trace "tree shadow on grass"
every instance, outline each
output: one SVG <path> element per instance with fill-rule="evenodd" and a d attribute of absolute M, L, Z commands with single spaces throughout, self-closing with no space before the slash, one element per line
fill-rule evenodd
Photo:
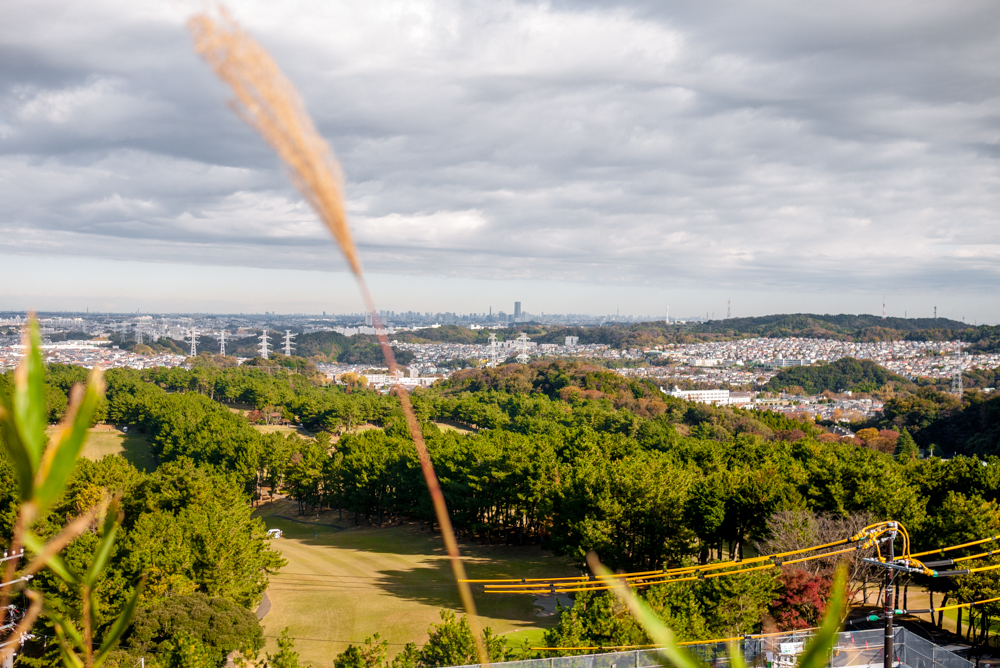
<path fill-rule="evenodd" d="M 149 443 L 146 438 L 137 434 L 126 434 L 122 441 L 122 446 L 125 450 L 121 454 L 127 461 L 140 470 L 149 473 L 153 472 L 157 467 L 157 463 Z"/>
<path fill-rule="evenodd" d="M 446 559 L 436 564 L 407 571 L 379 571 L 379 578 L 373 582 L 374 586 L 393 597 L 417 602 L 431 607 L 461 610 L 462 604 L 450 565 Z M 538 625 L 542 626 L 554 624 L 557 620 L 551 617 L 547 618 L 536 615 L 542 607 L 535 604 L 535 597 L 531 595 L 485 594 L 481 585 L 473 584 L 473 592 L 477 613 L 482 616 L 509 620 L 516 625 L 518 621 L 528 625 Z"/>

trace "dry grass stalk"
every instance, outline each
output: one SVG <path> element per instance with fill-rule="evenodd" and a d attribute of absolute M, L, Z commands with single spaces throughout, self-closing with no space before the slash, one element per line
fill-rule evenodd
<path fill-rule="evenodd" d="M 218 19 L 202 14 L 193 17 L 189 23 L 196 50 L 209 64 L 220 78 L 231 86 L 236 98 L 231 104 L 235 112 L 267 141 L 289 168 L 293 183 L 314 209 L 336 240 L 358 282 L 363 299 L 377 329 L 382 330 L 378 313 L 364 278 L 359 257 L 350 232 L 343 200 L 341 171 L 328 146 L 316 130 L 295 88 L 284 76 L 265 49 L 239 28 L 224 9 Z M 416 417 L 406 391 L 402 386 L 395 387 L 419 458 L 459 591 L 475 641 L 480 663 L 487 664 L 489 660 L 482 638 L 471 592 L 444 498 Z M 398 369 L 386 336 L 382 332 L 377 338 L 391 373 Z"/>

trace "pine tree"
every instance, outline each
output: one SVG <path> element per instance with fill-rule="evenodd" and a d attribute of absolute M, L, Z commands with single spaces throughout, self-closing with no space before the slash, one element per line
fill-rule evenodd
<path fill-rule="evenodd" d="M 299 655 L 294 646 L 294 641 L 290 636 L 288 626 L 282 632 L 281 637 L 277 641 L 279 649 L 277 653 L 273 655 L 268 652 L 267 659 L 267 664 L 268 668 L 299 668 Z"/>
<path fill-rule="evenodd" d="M 895 454 L 898 461 L 903 462 L 910 460 L 915 459 L 919 456 L 919 449 L 909 432 L 904 427 L 896 443 Z"/>

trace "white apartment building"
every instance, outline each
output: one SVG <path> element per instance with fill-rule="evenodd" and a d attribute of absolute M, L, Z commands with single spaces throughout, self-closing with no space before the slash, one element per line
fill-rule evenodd
<path fill-rule="evenodd" d="M 717 389 L 705 390 L 688 390 L 690 391 L 679 390 L 675 385 L 672 390 L 668 392 L 661 387 L 660 389 L 670 396 L 690 401 L 715 405 L 744 405 L 753 403 L 753 394 L 742 392 L 731 392 L 728 390 Z"/>
<path fill-rule="evenodd" d="M 675 386 L 672 390 L 668 392 L 662 388 L 660 389 L 670 396 L 694 402 L 718 405 L 729 405 L 730 401 L 730 391 L 718 389 L 704 390 L 693 390 L 685 391 L 679 389 Z"/>

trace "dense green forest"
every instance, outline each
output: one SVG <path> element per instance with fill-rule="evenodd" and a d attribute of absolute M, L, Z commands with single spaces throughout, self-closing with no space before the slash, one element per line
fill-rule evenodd
<path fill-rule="evenodd" d="M 869 360 L 860 360 L 852 358 L 843 358 L 834 362 L 783 369 L 764 386 L 766 390 L 774 392 L 784 392 L 794 388 L 812 396 L 828 391 L 840 394 L 845 391 L 864 392 L 875 392 L 884 389 L 891 382 L 894 389 L 909 390 L 915 389 L 915 385 L 910 381 Z"/>
<path fill-rule="evenodd" d="M 687 403 L 664 395 L 656 386 L 579 363 L 538 363 L 459 371 L 434 387 L 412 396 L 456 529 L 465 540 L 516 545 L 539 544 L 580 560 L 591 550 L 612 568 L 642 570 L 743 555 L 775 538 L 775 517 L 794 512 L 808 518 L 891 518 L 904 522 L 919 547 L 934 547 L 1000 532 L 1000 469 L 995 440 L 975 451 L 984 458 L 916 459 L 912 450 L 893 455 L 825 434 L 821 427 L 773 414 Z M 139 572 L 150 572 L 150 584 L 122 652 L 153 648 L 167 656 L 182 638 L 197 640 L 216 658 L 237 647 L 252 653 L 260 644 L 259 629 L 251 613 L 279 561 L 263 539 L 263 524 L 249 515 L 263 488 L 281 490 L 298 500 L 302 512 L 339 507 L 357 522 L 376 525 L 411 517 L 433 528 L 433 516 L 415 453 L 395 397 L 327 384 L 290 358 L 287 365 L 108 371 L 103 419 L 146 434 L 160 467 L 143 474 L 119 458 L 80 463 L 67 498 L 43 520 L 48 535 L 105 490 L 125 495 L 125 526 L 111 567 L 100 584 L 105 619 L 110 619 Z M 765 613 L 792 626 L 810 621 L 794 611 L 799 589 L 813 591 L 829 579 L 821 573 L 802 576 L 782 571 L 752 579 L 723 579 L 650 589 L 649 601 L 689 639 L 757 630 Z M 955 423 L 954 433 L 982 438 L 981 425 L 996 426 L 997 400 L 978 401 L 976 391 L 947 405 L 928 388 L 925 406 L 889 404 L 886 423 L 911 430 L 917 440 Z M 611 602 L 605 598 L 582 596 L 551 633 L 551 643 L 611 643 L 643 637 L 635 623 L 618 614 L 615 624 L 599 623 Z M 319 433 L 315 439 L 261 433 L 226 402 L 281 413 Z M 70 385 L 83 377 L 82 369 L 53 365 L 49 370 L 50 417 L 57 419 Z M 226 616 L 238 633 L 218 637 L 203 630 L 213 615 Z M 9 466 L 0 466 L 0 492 L 11 509 L 15 486 Z M 474 430 L 464 435 L 434 426 L 439 420 L 454 420 Z M 182 597 L 201 613 L 179 620 L 176 597 Z M 89 533 L 69 547 L 83 554 L 94 546 Z M 934 582 L 938 590 L 958 597 L 954 583 Z M 0 528 L 9 537 L 13 518 L 9 509 Z M 354 432 L 364 422 L 381 428 Z"/>
<path fill-rule="evenodd" d="M 966 391 L 961 399 L 951 393 L 939 391 L 933 388 L 921 388 L 914 393 L 893 398 L 886 401 L 882 417 L 874 421 L 878 426 L 908 430 L 920 446 L 941 453 L 984 457 L 1000 454 L 1000 397 L 995 394 L 985 394 L 977 390 Z"/>

